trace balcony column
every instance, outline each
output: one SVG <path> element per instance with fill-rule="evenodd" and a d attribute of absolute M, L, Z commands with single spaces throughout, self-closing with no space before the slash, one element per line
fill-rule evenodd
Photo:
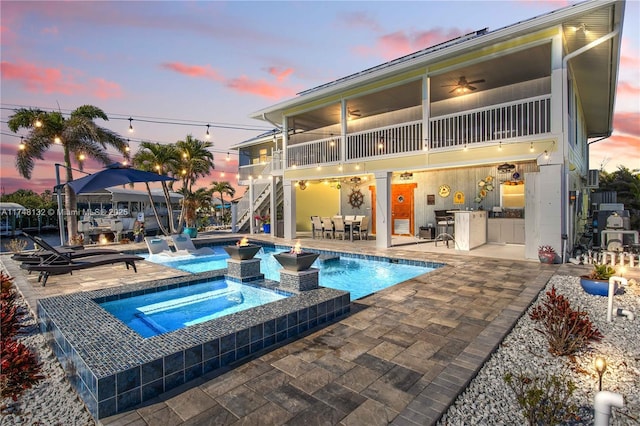
<path fill-rule="evenodd" d="M 287 240 L 292 240 L 296 238 L 296 189 L 291 179 L 283 179 L 283 203 L 284 225 L 284 238 Z"/>
<path fill-rule="evenodd" d="M 346 102 L 343 98 L 341 101 L 341 110 L 340 115 L 341 125 L 340 162 L 342 163 L 346 162 L 346 155 L 347 149 L 346 145 L 347 141 L 347 130 L 348 132 L 347 119 L 348 121 L 347 114 Z"/>
<path fill-rule="evenodd" d="M 255 214 L 254 191 L 254 181 L 252 175 L 249 178 L 249 198 L 250 224 L 250 229 L 249 233 L 254 235 L 255 231 Z"/>
<path fill-rule="evenodd" d="M 273 238 L 276 234 L 277 222 L 276 199 L 276 177 L 272 174 L 268 177 L 270 188 L 270 219 L 271 221 L 270 234 Z"/>
<path fill-rule="evenodd" d="M 376 214 L 376 249 L 385 249 L 391 247 L 391 241 L 392 230 L 391 225 L 392 221 L 391 214 L 391 189 L 392 173 L 381 171 L 374 174 L 376 182 L 376 204 L 375 208 Z"/>

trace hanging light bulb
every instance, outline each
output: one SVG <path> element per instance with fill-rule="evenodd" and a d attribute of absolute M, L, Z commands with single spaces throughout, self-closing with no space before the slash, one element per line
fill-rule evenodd
<path fill-rule="evenodd" d="M 20 137 L 19 150 L 25 150 L 26 148 L 26 144 L 25 146 L 23 138 L 22 136 Z"/>
<path fill-rule="evenodd" d="M 42 127 L 42 121 L 38 118 L 37 117 L 34 123 L 34 125 L 37 129 L 38 128 Z"/>
<path fill-rule="evenodd" d="M 226 160 L 227 162 L 230 161 L 230 154 L 231 153 L 227 152 Z"/>
<path fill-rule="evenodd" d="M 502 151 L 502 142 L 500 141 L 499 143 L 498 150 L 501 151 Z"/>
<path fill-rule="evenodd" d="M 466 142 L 465 142 L 463 150 L 466 151 L 468 150 L 468 147 Z"/>
<path fill-rule="evenodd" d="M 530 144 L 530 152 L 534 152 L 534 146 L 532 141 Z"/>
<path fill-rule="evenodd" d="M 62 142 L 61 138 L 60 137 L 56 135 L 54 138 L 54 143 L 57 144 L 61 144 Z"/>
<path fill-rule="evenodd" d="M 187 174 L 187 170 L 186 169 L 182 169 L 181 173 L 183 176 Z"/>
<path fill-rule="evenodd" d="M 128 119 L 130 123 L 128 131 L 130 132 L 128 133 L 133 133 L 134 130 L 132 124 L 133 119 L 131 117 Z"/>
<path fill-rule="evenodd" d="M 210 126 L 211 125 L 207 124 L 206 127 L 207 128 L 206 133 L 205 135 L 207 139 L 210 139 L 210 134 L 209 130 Z"/>
<path fill-rule="evenodd" d="M 545 150 L 544 153 L 544 157 L 545 159 L 549 159 L 549 154 L 547 150 Z"/>
<path fill-rule="evenodd" d="M 225 177 L 225 172 L 223 171 L 221 171 L 220 175 L 221 177 Z"/>
<path fill-rule="evenodd" d="M 79 161 L 84 161 L 86 158 L 84 154 L 85 153 L 80 153 L 78 157 Z"/>
<path fill-rule="evenodd" d="M 129 165 L 128 164 L 128 162 L 126 159 L 122 161 L 122 165 L 125 166 Z"/>
<path fill-rule="evenodd" d="M 128 139 L 126 140 L 127 144 L 125 147 L 125 152 L 130 152 L 130 140 Z"/>
<path fill-rule="evenodd" d="M 160 165 L 155 165 L 155 169 L 158 171 L 160 171 L 161 167 Z"/>
<path fill-rule="evenodd" d="M 188 154 L 187 152 L 183 152 L 182 157 L 184 158 L 182 159 L 186 159 L 188 158 Z"/>

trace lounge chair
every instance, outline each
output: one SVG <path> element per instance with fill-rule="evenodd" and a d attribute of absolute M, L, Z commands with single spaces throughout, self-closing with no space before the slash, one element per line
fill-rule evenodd
<path fill-rule="evenodd" d="M 149 251 L 149 254 L 153 256 L 166 256 L 171 257 L 188 256 L 191 254 L 185 250 L 180 250 L 172 251 L 165 239 L 158 237 L 145 237 L 144 239 Z"/>
<path fill-rule="evenodd" d="M 48 263 L 55 263 L 57 255 L 47 248 L 52 246 L 40 237 L 23 233 L 24 236 L 31 240 L 35 246 L 41 247 L 32 252 L 20 253 L 13 254 L 11 258 L 18 262 L 31 264 Z M 90 249 L 66 247 L 55 247 L 54 249 L 59 253 L 67 254 L 73 259 L 77 259 L 89 256 L 109 254 L 117 254 L 120 252 L 112 249 L 100 248 L 90 248 Z"/>
<path fill-rule="evenodd" d="M 186 251 L 190 254 L 197 255 L 211 255 L 215 253 L 213 249 L 209 247 L 196 248 L 193 243 L 189 235 L 183 234 L 179 234 L 173 235 L 171 237 L 176 250 L 182 251 Z"/>
<path fill-rule="evenodd" d="M 87 269 L 99 266 L 124 262 L 128 270 L 130 266 L 137 272 L 135 262 L 145 259 L 139 256 L 121 253 L 96 255 L 74 259 L 67 253 L 60 252 L 53 247 L 45 243 L 44 247 L 53 254 L 47 260 L 37 264 L 23 263 L 19 267 L 30 272 L 35 271 L 40 273 L 38 279 L 42 286 L 45 286 L 49 276 L 70 273 L 77 270 Z"/>

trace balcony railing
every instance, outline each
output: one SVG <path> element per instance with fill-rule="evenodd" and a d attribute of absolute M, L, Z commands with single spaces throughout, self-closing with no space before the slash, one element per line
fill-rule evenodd
<path fill-rule="evenodd" d="M 550 95 L 545 95 L 524 101 L 512 102 L 486 108 L 467 111 L 463 113 L 451 114 L 430 119 L 430 135 L 429 150 L 443 149 L 468 145 L 499 141 L 511 138 L 519 138 L 547 133 L 551 132 Z"/>
<path fill-rule="evenodd" d="M 477 146 L 512 139 L 543 135 L 551 132 L 551 95 L 545 95 L 518 101 L 431 118 L 429 122 L 430 135 L 427 150 L 445 150 L 473 144 Z M 399 156 L 422 151 L 424 147 L 423 122 L 419 120 L 346 134 L 345 158 L 341 156 L 343 139 L 337 136 L 287 146 L 287 168 L 298 167 Z"/>
<path fill-rule="evenodd" d="M 365 131 L 347 135 L 347 147 L 346 154 L 347 160 L 353 160 L 407 153 L 422 150 L 422 121 L 416 121 L 393 126 L 389 126 L 371 131 Z"/>

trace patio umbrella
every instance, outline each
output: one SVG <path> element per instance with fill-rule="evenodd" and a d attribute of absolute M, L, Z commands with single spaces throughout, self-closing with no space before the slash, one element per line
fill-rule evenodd
<path fill-rule="evenodd" d="M 76 194 L 85 193 L 110 187 L 120 185 L 139 182 L 151 182 L 175 180 L 174 178 L 132 168 L 125 166 L 120 163 L 114 163 L 102 170 L 93 174 L 68 182 L 68 185 L 73 189 Z"/>

